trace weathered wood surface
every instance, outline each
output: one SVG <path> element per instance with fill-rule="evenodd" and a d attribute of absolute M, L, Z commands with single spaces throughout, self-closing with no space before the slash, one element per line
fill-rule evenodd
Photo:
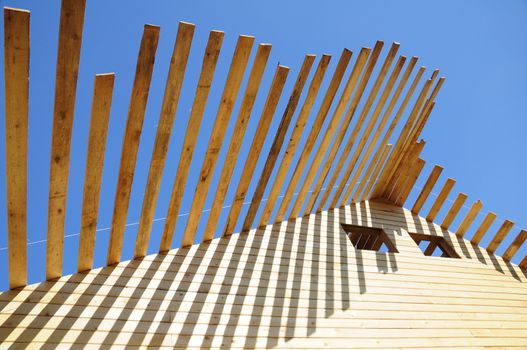
<path fill-rule="evenodd" d="M 456 348 L 511 347 L 527 347 L 527 275 L 518 268 L 405 209 L 373 202 L 364 202 L 240 234 L 185 248 L 173 250 L 164 255 L 150 255 L 145 258 L 62 278 L 57 281 L 31 285 L 19 291 L 0 293 L 0 343 L 4 346 L 29 346 L 91 348 L 149 347 L 154 348 L 331 348 Z M 340 223 L 384 228 L 400 253 L 381 253 L 355 249 L 340 227 Z M 408 232 L 444 236 L 461 258 L 455 259 L 423 256 Z"/>

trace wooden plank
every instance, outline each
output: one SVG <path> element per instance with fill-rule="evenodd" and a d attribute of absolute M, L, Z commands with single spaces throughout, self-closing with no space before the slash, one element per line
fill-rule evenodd
<path fill-rule="evenodd" d="M 289 72 L 289 68 L 284 66 L 279 65 L 276 70 L 264 107 L 251 144 L 249 153 L 246 158 L 244 168 L 239 180 L 234 199 L 232 203 L 222 235 L 225 236 L 232 234 L 234 229 L 249 186 L 266 137 L 284 86 Z"/>
<path fill-rule="evenodd" d="M 193 244 L 194 238 L 210 184 L 223 140 L 233 109 L 234 105 L 243 77 L 254 41 L 254 37 L 248 36 L 240 36 L 236 47 L 218 109 L 215 122 L 210 136 L 208 148 L 205 155 L 200 173 L 199 180 L 196 187 L 191 207 L 182 239 L 182 246 L 185 247 Z"/>
<path fill-rule="evenodd" d="M 383 166 L 384 165 L 390 151 L 392 144 L 386 144 L 383 148 L 383 150 L 378 160 L 375 164 L 372 174 L 368 181 L 367 185 L 362 193 L 357 192 L 360 197 L 359 201 L 365 200 L 368 196 Z"/>
<path fill-rule="evenodd" d="M 288 171 L 291 162 L 298 145 L 301 136 L 319 90 L 322 81 L 332 56 L 327 55 L 323 55 L 320 60 L 317 68 L 309 86 L 307 95 L 302 106 L 288 144 L 279 167 L 262 213 L 259 223 L 259 227 L 266 225 L 268 223 L 282 186 Z"/>
<path fill-rule="evenodd" d="M 438 165 L 435 165 L 430 174 L 426 182 L 416 200 L 411 210 L 412 213 L 418 215 L 431 192 L 436 183 L 440 176 L 444 168 Z"/>
<path fill-rule="evenodd" d="M 391 93 L 396 81 L 400 74 L 407 57 L 400 57 L 397 61 L 393 70 L 387 82 L 371 116 L 354 151 L 350 161 L 342 177 L 331 202 L 330 207 L 339 206 L 343 205 L 351 195 L 351 192 L 356 185 L 350 184 L 346 189 L 346 185 L 350 179 L 351 174 L 354 170 L 368 140 L 371 136 L 373 129 L 377 123 L 382 110 Z M 373 98 L 371 104 L 367 101 L 362 112 L 367 115 L 390 67 L 399 49 L 399 43 L 393 43 L 390 49 L 375 83 L 372 88 Z M 341 201 L 339 199 L 344 191 Z"/>
<path fill-rule="evenodd" d="M 398 197 L 396 204 L 403 206 L 411 192 L 419 176 L 420 175 L 425 164 L 424 160 L 418 157 L 417 163 L 412 169 L 408 177 L 407 181 L 405 185 L 401 191 Z"/>
<path fill-rule="evenodd" d="M 379 160 L 385 144 L 387 143 L 395 129 L 399 121 L 406 106 L 414 92 L 416 87 L 420 80 L 425 70 L 425 67 L 420 67 L 417 73 L 412 82 L 412 83 L 399 107 L 399 108 L 388 129 L 385 133 L 382 140 L 379 145 L 372 159 L 364 177 L 366 179 L 370 178 L 372 173 L 375 166 Z M 366 182 L 362 182 L 356 190 L 359 201 L 364 200 L 365 197 L 359 193 L 368 193 L 371 191 L 364 191 L 365 185 L 366 187 Z M 413 57 L 410 66 L 411 66 L 413 61 L 417 62 L 417 57 Z"/>
<path fill-rule="evenodd" d="M 512 228 L 514 224 L 513 222 L 509 220 L 505 220 L 494 236 L 491 241 L 488 245 L 486 249 L 490 254 L 494 253 L 501 243 L 505 237 L 510 231 Z"/>
<path fill-rule="evenodd" d="M 134 81 L 129 106 L 124 137 L 122 146 L 121 157 L 114 204 L 107 259 L 107 265 L 112 265 L 120 262 L 124 234 L 131 190 L 134 174 L 137 155 L 146 107 L 159 36 L 160 27 L 149 25 L 145 25 L 139 51 Z"/>
<path fill-rule="evenodd" d="M 334 141 L 321 169 L 316 182 L 307 202 L 306 206 L 305 213 L 311 212 L 322 189 L 323 184 L 330 170 L 339 148 L 342 143 L 346 133 L 352 120 L 353 115 L 362 96 L 374 66 L 375 65 L 370 62 L 375 61 L 378 55 L 369 60 L 369 62 L 364 72 L 364 78 L 361 79 L 359 84 L 338 131 Z M 355 85 L 361 74 L 364 65 L 361 61 L 367 59 L 371 51 L 371 48 L 362 48 L 356 62 L 349 79 L 349 85 Z M 344 113 L 345 105 L 341 106 L 337 106 L 336 111 L 343 108 L 342 113 Z"/>
<path fill-rule="evenodd" d="M 423 139 L 419 142 L 416 142 L 410 149 L 402 164 L 405 164 L 396 172 L 398 175 L 397 180 L 394 184 L 393 188 L 389 194 L 385 199 L 397 205 L 397 200 L 401 192 L 404 188 L 408 178 L 411 174 L 413 166 L 417 164 L 417 160 L 419 157 L 426 143 Z"/>
<path fill-rule="evenodd" d="M 481 201 L 479 200 L 473 203 L 473 204 L 467 213 L 467 214 L 461 223 L 456 231 L 456 236 L 460 238 L 462 238 L 465 234 L 475 219 L 481 209 L 483 205 Z"/>
<path fill-rule="evenodd" d="M 527 254 L 518 265 L 521 269 L 526 270 L 527 270 Z"/>
<path fill-rule="evenodd" d="M 353 195 L 350 196 L 352 202 L 354 202 L 356 198 L 355 194 L 358 192 L 360 193 L 365 186 L 364 182 L 372 173 L 365 172 L 360 180 L 360 177 L 379 139 L 381 134 L 385 127 L 392 112 L 417 62 L 417 57 L 412 57 L 393 95 L 384 113 L 374 134 L 371 139 L 358 167 L 355 172 L 355 174 L 350 183 L 358 183 L 357 188 L 353 190 Z M 399 58 L 402 59 L 404 55 Z"/>
<path fill-rule="evenodd" d="M 466 200 L 468 196 L 468 195 L 463 193 L 459 193 L 451 207 L 443 220 L 443 221 L 440 226 L 444 229 L 448 230 L 450 226 L 459 212 Z"/>
<path fill-rule="evenodd" d="M 144 193 L 141 214 L 136 238 L 136 242 L 134 252 L 134 257 L 138 258 L 146 255 L 154 215 L 162 176 L 166 160 L 166 156 L 173 126 L 189 55 L 193 36 L 195 28 L 194 24 L 184 22 L 180 22 L 170 63 L 160 115 L 157 127 L 155 142 L 150 164 L 146 187 Z"/>
<path fill-rule="evenodd" d="M 190 166 L 194 152 L 205 108 L 212 83 L 223 40 L 224 33 L 220 31 L 211 31 L 209 36 L 202 63 L 200 76 L 197 84 L 194 101 L 191 109 L 179 160 L 176 174 L 172 188 L 165 224 L 162 235 L 159 252 L 167 252 L 171 247 L 173 236 L 182 199 L 184 192 Z"/>
<path fill-rule="evenodd" d="M 355 123 L 350 136 L 348 137 L 348 141 L 342 151 L 339 159 L 336 163 L 333 173 L 325 187 L 327 188 L 323 193 L 316 211 L 318 212 L 322 210 L 331 193 L 340 173 L 347 157 L 351 151 L 354 142 L 365 120 L 365 113 L 361 112 L 358 119 Z M 357 90 L 347 112 L 347 116 L 350 123 L 358 107 L 361 98 L 364 92 L 380 54 L 384 45 L 383 41 L 377 41 L 374 47 L 365 70 L 363 74 Z M 326 163 L 330 162 L 331 164 L 328 168 L 328 172 L 324 177 L 330 176 L 329 175 L 338 150 L 347 130 L 343 130 L 342 135 L 342 139 L 339 140 L 338 147 L 333 158 L 328 157 Z M 372 94 L 371 89 L 367 99 L 368 102 Z"/>
<path fill-rule="evenodd" d="M 279 222 L 283 220 L 292 198 L 311 154 L 313 148 L 322 128 L 327 115 L 339 87 L 352 55 L 351 51 L 344 49 L 342 53 L 332 78 L 329 85 L 309 134 L 305 143 L 285 192 L 284 196 L 280 202 L 280 205 L 274 221 Z"/>
<path fill-rule="evenodd" d="M 109 74 L 99 74 L 95 76 L 94 89 L 91 110 L 89 135 L 88 139 L 87 154 L 84 183 L 81 220 L 80 237 L 78 253 L 77 269 L 79 272 L 92 269 L 96 234 L 96 229 L 98 218 L 98 212 L 100 193 L 108 127 L 115 76 L 115 74 L 111 73 Z"/>
<path fill-rule="evenodd" d="M 426 217 L 427 221 L 432 222 L 433 222 L 437 215 L 447 198 L 450 192 L 455 184 L 455 180 L 448 178 L 433 204 L 432 205 L 429 212 Z"/>
<path fill-rule="evenodd" d="M 502 258 L 506 261 L 510 261 L 519 249 L 527 239 L 527 230 L 521 230 L 516 237 L 503 254 Z"/>
<path fill-rule="evenodd" d="M 362 49 L 360 52 L 340 98 L 336 106 L 327 128 L 317 150 L 302 184 L 294 203 L 292 211 L 290 216 L 295 217 L 299 215 L 300 209 L 307 197 L 314 198 L 307 193 L 312 184 L 318 171 L 324 156 L 339 124 L 341 125 L 341 129 L 345 127 L 344 123 L 345 115 L 345 110 L 354 90 L 361 72 L 367 59 L 370 50 Z"/>
<path fill-rule="evenodd" d="M 5 7 L 4 12 L 4 70 L 5 92 L 5 109 L 6 195 L 8 258 L 9 288 L 24 287 L 27 283 L 27 172 L 28 150 L 28 114 L 29 92 L 29 62 L 30 40 L 30 11 Z"/>
<path fill-rule="evenodd" d="M 85 7 L 85 0 L 62 0 L 61 7 L 55 88 L 50 169 L 50 180 L 48 202 L 48 217 L 46 255 L 46 280 L 56 279 L 62 275 L 62 264 L 66 200 L 68 185 L 68 179 L 71 139 L 80 55 Z"/>
<path fill-rule="evenodd" d="M 208 220 L 203 234 L 202 241 L 208 241 L 213 238 L 222 209 L 226 194 L 228 189 L 244 136 L 251 114 L 271 49 L 271 44 L 260 44 L 258 48 L 255 60 L 250 74 L 245 93 L 235 125 L 221 173 L 219 182 L 217 186 L 215 196 L 209 214 Z"/>
<path fill-rule="evenodd" d="M 496 214 L 492 212 L 488 212 L 486 216 L 476 231 L 471 239 L 471 243 L 476 245 L 480 243 L 481 240 L 492 224 L 496 218 Z"/>
<path fill-rule="evenodd" d="M 306 81 L 315 58 L 315 55 L 306 55 L 284 112 L 276 133 L 270 150 L 251 201 L 248 211 L 242 226 L 242 231 L 247 231 L 251 228 L 263 197 L 266 188 L 272 172 L 278 158 L 284 139 L 297 106 Z M 224 231 L 228 234 L 229 229 Z"/>

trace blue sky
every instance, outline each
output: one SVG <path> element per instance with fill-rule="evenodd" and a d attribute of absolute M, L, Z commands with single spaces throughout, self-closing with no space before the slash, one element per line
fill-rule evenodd
<path fill-rule="evenodd" d="M 423 155 L 427 163 L 423 172 L 427 175 L 434 164 L 441 164 L 445 169 L 439 183 L 443 184 L 447 176 L 457 180 L 451 199 L 461 190 L 469 195 L 468 204 L 480 198 L 485 205 L 478 222 L 489 209 L 499 215 L 489 234 L 494 233 L 505 218 L 516 222 L 510 237 L 527 225 L 525 200 L 527 191 L 524 178 L 527 168 L 524 155 L 527 127 L 525 100 L 527 89 L 527 1 L 334 1 L 330 2 L 300 1 L 111 1 L 95 0 L 87 3 L 74 124 L 67 212 L 65 233 L 72 236 L 65 239 L 64 274 L 76 271 L 79 223 L 93 77 L 96 73 L 115 72 L 116 78 L 103 177 L 98 229 L 110 227 L 121 146 L 138 49 L 144 22 L 161 26 L 161 34 L 141 141 L 128 216 L 123 259 L 131 258 L 141 206 L 170 57 L 179 20 L 197 24 L 162 183 L 156 218 L 165 216 L 180 149 L 208 32 L 217 29 L 225 31 L 225 37 L 204 120 L 180 213 L 189 211 L 196 178 L 199 172 L 228 66 L 238 34 L 254 34 L 257 43 L 270 42 L 273 47 L 262 86 L 269 86 L 275 64 L 279 62 L 292 68 L 285 91 L 290 91 L 304 54 L 333 54 L 330 71 L 334 69 L 342 48 L 347 47 L 357 54 L 361 46 L 372 46 L 378 38 L 385 41 L 384 56 L 391 41 L 401 42 L 400 54 L 420 56 L 419 63 L 430 69 L 438 68 L 447 79 L 423 135 L 427 142 Z M 31 35 L 28 228 L 29 283 L 44 279 L 46 230 L 49 158 L 60 5 L 60 1 L 0 0 L 1 5 L 31 10 Z M 1 161 L 0 170 L 0 291 L 7 288 L 7 246 L 5 203 L 5 163 Z M 265 98 L 265 89 L 260 90 L 242 149 L 241 160 L 245 155 Z M 103 266 L 106 256 L 109 231 L 102 230 L 97 236 L 95 266 Z M 154 222 L 149 253 L 156 253 L 164 221 Z M 178 220 L 173 246 L 179 245 L 185 217 Z M 0 136 L 0 155 L 5 153 L 4 132 Z M 236 114 L 235 109 L 227 135 L 231 133 Z M 235 188 L 230 187 L 226 203 L 232 198 Z M 516 261 L 527 253 L 525 246 L 516 257 Z M 234 178 L 240 174 L 242 167 L 237 163 Z M 510 238 L 501 245 L 498 254 L 510 243 Z M 275 130 L 279 120 L 276 116 L 270 129 Z M 282 98 L 278 110 L 282 112 L 286 98 Z M 213 196 L 209 195 L 205 208 L 209 208 Z M 215 186 L 221 168 L 216 167 Z M 225 146 L 220 154 L 220 163 L 226 152 Z M 418 185 L 422 185 L 426 176 L 421 176 Z M 271 145 L 268 137 L 264 151 Z M 223 227 L 225 210 L 219 226 Z M 0 110 L 4 110 L 2 96 Z M 4 124 L 2 111 L 0 123 Z M 3 68 L 0 73 L 3 82 Z"/>

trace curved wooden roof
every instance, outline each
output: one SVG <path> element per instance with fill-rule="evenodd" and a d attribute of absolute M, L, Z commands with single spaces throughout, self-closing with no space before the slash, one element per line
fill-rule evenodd
<path fill-rule="evenodd" d="M 255 37 L 239 36 L 230 65 L 196 188 L 187 188 L 186 183 L 195 148 L 224 36 L 223 32 L 212 30 L 203 52 L 202 65 L 186 130 L 181 130 L 183 142 L 159 252 L 170 250 L 184 191 L 195 191 L 181 245 L 190 246 L 199 234 L 202 241 L 209 241 L 218 230 L 224 237 L 232 234 L 238 222 L 242 223 L 242 231 L 364 200 L 378 200 L 404 206 L 426 162 L 419 156 L 425 144 L 419 137 L 431 114 L 444 81 L 437 70 L 427 73 L 425 67 L 417 67 L 418 57 L 396 56 L 400 45 L 394 42 L 383 54 L 384 43 L 378 40 L 372 48 L 363 48 L 356 53 L 344 48 L 334 71 L 328 71 L 331 55 L 306 55 L 297 77 L 289 77 L 289 67 L 276 65 L 272 81 L 267 87 L 262 81 L 271 49 L 271 44 L 255 44 Z M 9 270 L 10 288 L 22 287 L 27 284 L 26 221 L 27 191 L 27 142 L 29 75 L 29 11 L 5 8 L 5 40 L 6 156 Z M 46 279 L 51 280 L 62 276 L 63 246 L 72 128 L 84 17 L 85 1 L 62 0 L 51 149 L 47 242 Z M 160 30 L 157 26 L 145 25 L 140 45 L 121 154 L 107 261 L 108 266 L 121 261 L 124 232 L 135 168 L 137 156 Z M 134 253 L 135 258 L 145 257 L 179 99 L 195 28 L 193 24 L 181 22 L 174 45 L 142 206 Z M 113 92 L 114 74 L 96 74 L 93 95 L 79 245 L 78 272 L 92 269 L 99 199 L 107 131 Z M 435 166 L 412 208 L 413 214 L 418 214 L 441 174 L 442 167 Z M 432 223 L 452 190 L 455 180 L 447 179 L 426 218 Z M 467 199 L 467 195 L 459 193 L 440 226 L 447 230 Z M 506 220 L 485 249 L 492 254 L 511 230 L 513 223 Z M 482 207 L 481 201 L 476 201 L 455 233 L 462 238 Z M 229 186 L 235 186 L 236 190 L 225 227 L 217 227 Z M 208 195 L 215 195 L 204 233 L 196 230 Z M 508 262 L 527 238 L 526 230 L 522 230 L 502 257 Z M 497 215 L 490 212 L 471 240 L 478 245 Z M 252 137 L 251 149 L 244 160 L 239 155 L 244 137 Z M 250 117 L 259 119 L 254 135 L 245 135 Z M 261 93 L 267 97 L 262 111 L 254 110 L 255 99 Z M 240 178 L 232 177 L 237 162 L 245 165 Z M 220 182 L 212 188 L 212 176 L 215 170 L 221 171 Z M 240 217 L 242 203 L 251 202 L 246 216 Z M 229 121 L 235 117 L 233 134 L 226 138 Z M 286 79 L 295 79 L 292 91 L 285 91 Z M 219 150 L 227 148 L 225 162 L 219 163 Z M 277 109 L 280 99 L 289 99 L 284 110 Z M 263 147 L 266 137 L 273 140 L 269 151 Z M 270 127 L 274 117 L 280 120 L 277 130 Z M 314 119 L 311 129 L 304 128 L 311 115 Z M 257 184 L 254 193 L 248 193 L 251 182 Z M 234 109 L 237 99 L 242 99 L 238 110 Z M 519 266 L 527 268 L 527 256 Z M 322 90 L 323 81 L 328 79 L 330 84 Z M 251 52 L 255 49 L 256 54 L 250 63 Z M 247 75 L 247 82 L 242 90 L 242 82 Z"/>

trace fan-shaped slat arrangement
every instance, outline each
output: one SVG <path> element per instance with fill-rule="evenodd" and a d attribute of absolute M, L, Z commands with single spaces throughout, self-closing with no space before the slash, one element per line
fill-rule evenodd
<path fill-rule="evenodd" d="M 317 64 L 315 55 L 306 55 L 289 92 L 287 83 L 289 67 L 276 65 L 270 85 L 263 84 L 271 49 L 271 44 L 259 44 L 251 61 L 255 37 L 239 36 L 230 64 L 206 150 L 203 159 L 194 159 L 196 145 L 215 75 L 224 37 L 222 31 L 211 31 L 205 49 L 186 128 L 178 127 L 183 139 L 159 250 L 166 253 L 171 247 L 184 193 L 189 193 L 187 182 L 193 160 L 201 166 L 181 244 L 188 247 L 198 239 L 210 241 L 216 232 L 226 235 L 232 234 L 240 221 L 242 231 L 359 201 L 380 200 L 400 206 L 406 205 L 426 163 L 420 156 L 425 143 L 420 136 L 435 105 L 435 100 L 444 82 L 436 70 L 421 84 L 426 68 L 416 68 L 418 57 L 397 56 L 399 44 L 394 42 L 382 59 L 383 41 L 376 42 L 373 48 L 362 48 L 356 56 L 348 49 L 343 50 L 334 70 L 330 69 L 331 55 L 322 55 Z M 6 161 L 9 267 L 10 288 L 27 284 L 26 243 L 27 148 L 29 72 L 29 12 L 6 7 L 4 11 L 4 52 L 6 115 Z M 72 129 L 84 18 L 85 0 L 62 0 L 53 120 L 47 240 L 46 278 L 54 279 L 62 275 L 64 228 Z M 121 152 L 107 259 L 107 265 L 118 263 L 121 258 L 126 221 L 136 166 L 145 166 L 136 163 L 161 28 L 146 24 L 140 44 Z M 134 252 L 136 259 L 145 256 L 149 242 L 173 127 L 181 124 L 176 115 L 191 51 L 195 28 L 193 24 L 180 22 L 169 67 L 143 199 Z M 114 74 L 99 74 L 95 77 L 87 152 L 77 271 L 90 270 L 93 264 L 99 198 L 114 82 Z M 414 214 L 419 214 L 444 169 L 436 164 L 411 208 Z M 428 221 L 436 220 L 456 182 L 449 178 L 445 182 L 427 215 Z M 460 192 L 442 220 L 442 229 L 449 229 L 469 196 Z M 464 237 L 482 208 L 481 201 L 473 204 L 456 231 L 457 237 Z M 514 225 L 506 219 L 487 247 L 488 252 L 495 252 Z M 496 218 L 495 214 L 489 212 L 470 241 L 478 245 Z M 509 262 L 527 238 L 526 230 L 522 230 L 506 250 L 503 258 Z M 241 148 L 251 119 L 257 119 L 247 157 L 242 156 Z M 202 236 L 196 238 L 199 223 L 209 195 L 214 197 Z M 218 228 L 224 204 L 232 202 L 225 225 Z M 259 95 L 266 97 L 262 110 L 254 106 Z M 220 173 L 218 185 L 213 186 L 213 175 L 217 169 Z M 228 199 L 229 186 L 235 186 L 234 199 Z M 288 98 L 284 111 L 279 109 L 281 98 Z M 241 216 L 245 200 L 250 203 L 246 215 Z M 240 175 L 235 174 L 236 163 L 244 165 Z M 226 149 L 225 161 L 219 162 L 222 148 Z M 280 118 L 277 129 L 272 127 L 274 118 Z M 527 257 L 519 265 L 527 268 Z M 271 144 L 269 151 L 265 145 L 268 137 Z M 233 125 L 232 135 L 228 135 L 229 125 Z M 254 193 L 250 193 L 251 184 L 255 185 Z"/>

